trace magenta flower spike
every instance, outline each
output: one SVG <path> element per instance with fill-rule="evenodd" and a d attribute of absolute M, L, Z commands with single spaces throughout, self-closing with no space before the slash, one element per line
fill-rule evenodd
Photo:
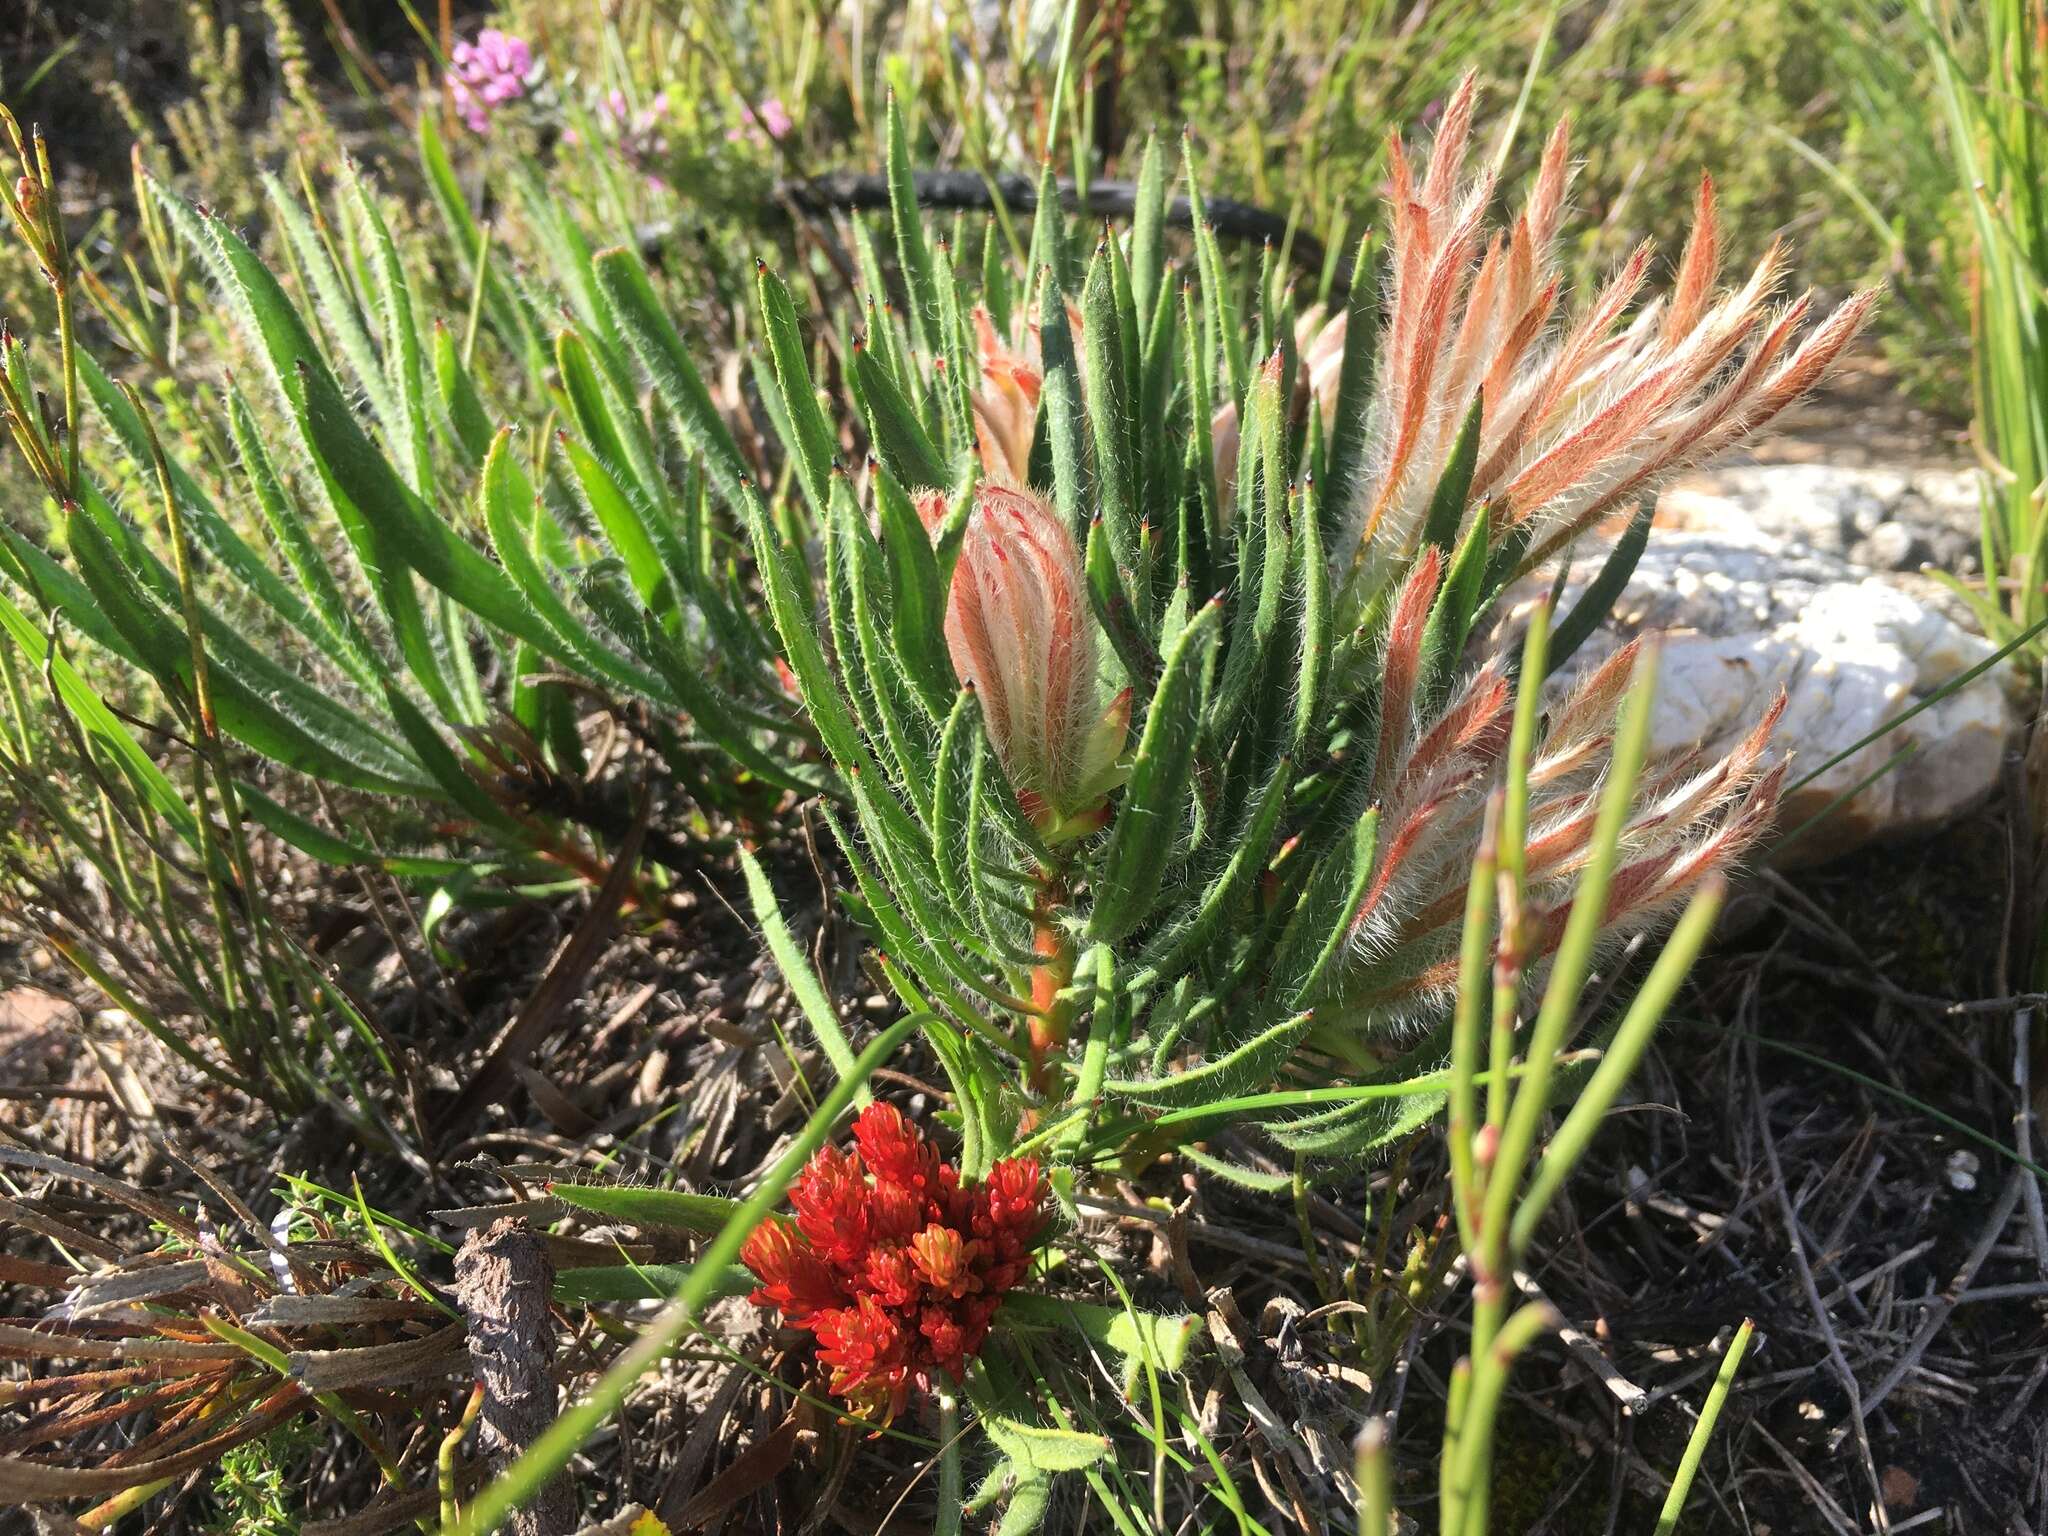
<path fill-rule="evenodd" d="M 458 112 L 471 130 L 480 135 L 489 134 L 492 109 L 523 96 L 535 68 L 530 46 L 522 39 L 491 27 L 481 30 L 474 41 L 457 42 L 451 52 L 448 87 Z"/>

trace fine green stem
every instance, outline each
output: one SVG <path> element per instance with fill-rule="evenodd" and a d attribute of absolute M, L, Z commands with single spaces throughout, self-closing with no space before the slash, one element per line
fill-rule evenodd
<path fill-rule="evenodd" d="M 939 1435 L 937 1505 L 933 1536 L 959 1536 L 962 1526 L 963 1485 L 961 1407 L 957 1392 L 949 1385 L 938 1391 Z"/>
<path fill-rule="evenodd" d="M 1656 1526 L 1654 1536 L 1670 1536 L 1676 1529 L 1714 1428 L 1753 1335 L 1755 1326 L 1753 1319 L 1745 1319 L 1732 1339 L 1686 1446 Z"/>

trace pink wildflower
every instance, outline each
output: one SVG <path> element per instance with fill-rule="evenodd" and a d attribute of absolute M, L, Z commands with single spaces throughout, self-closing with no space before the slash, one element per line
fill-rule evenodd
<path fill-rule="evenodd" d="M 744 113 L 742 124 L 729 130 L 726 137 L 731 142 L 751 142 L 780 141 L 788 135 L 795 124 L 780 97 L 772 96 L 764 99 Z"/>
<path fill-rule="evenodd" d="M 492 109 L 523 96 L 535 66 L 530 46 L 522 39 L 493 28 L 482 29 L 474 42 L 462 41 L 454 44 L 447 84 L 459 114 L 470 129 L 480 135 L 488 134 Z"/>
<path fill-rule="evenodd" d="M 1390 146 L 1391 275 L 1378 378 L 1368 413 L 1369 476 L 1351 526 L 1366 551 L 1397 557 L 1411 550 L 1438 479 L 1475 395 L 1484 402 L 1472 503 L 1491 502 L 1496 528 L 1522 527 L 1535 534 L 1530 563 L 1712 451 L 1751 433 L 1804 393 L 1849 342 L 1875 305 L 1875 293 L 1865 290 L 1799 337 L 1813 299 L 1774 303 L 1786 261 L 1774 245 L 1739 288 L 1720 290 L 1720 233 L 1711 180 L 1702 179 L 1693 229 L 1669 295 L 1632 309 L 1651 275 L 1652 247 L 1646 243 L 1574 314 L 1564 313 L 1559 237 L 1571 170 L 1567 123 L 1553 131 L 1523 211 L 1506 230 L 1485 228 L 1495 183 L 1491 171 L 1461 175 L 1473 124 L 1475 81 L 1468 74 L 1445 106 L 1425 171 L 1419 175 L 1398 135 Z"/>

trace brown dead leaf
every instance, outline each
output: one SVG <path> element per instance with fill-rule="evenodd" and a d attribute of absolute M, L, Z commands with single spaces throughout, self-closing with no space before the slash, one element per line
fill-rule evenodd
<path fill-rule="evenodd" d="M 792 1460 L 799 1437 L 799 1422 L 793 1414 L 777 1430 L 748 1448 L 680 1508 L 669 1527 L 677 1534 L 707 1525 L 773 1480 Z"/>

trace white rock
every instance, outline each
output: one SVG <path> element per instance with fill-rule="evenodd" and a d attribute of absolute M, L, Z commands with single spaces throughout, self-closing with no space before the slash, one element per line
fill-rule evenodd
<path fill-rule="evenodd" d="M 1607 623 L 1591 637 L 1551 686 L 1559 690 L 1637 634 L 1658 634 L 1663 642 L 1652 750 L 1675 751 L 1700 743 L 1715 754 L 1734 746 L 1783 688 L 1790 697 L 1771 750 L 1792 756 L 1795 782 L 1987 657 L 1994 648 L 1945 611 L 1936 585 L 1919 577 L 1877 576 L 1840 558 L 1725 522 L 1714 532 L 1657 531 Z M 1831 856 L 1878 838 L 1931 830 L 1962 814 L 1992 792 L 2017 730 L 2017 712 L 2007 695 L 2003 668 L 1995 668 L 1824 771 L 1787 801 L 1780 825 L 1797 828 L 1845 793 L 1851 798 L 1787 849 L 1795 863 Z M 1606 558 L 1605 547 L 1587 550 L 1574 564 L 1564 602 L 1566 611 Z M 1507 623 L 1526 613 L 1548 582 L 1514 593 Z M 1910 754 L 1888 772 L 1884 766 L 1904 750 Z"/>
<path fill-rule="evenodd" d="M 1665 491 L 1659 507 L 1659 524 L 1696 532 L 1746 531 L 1881 570 L 1916 571 L 1926 564 L 1958 572 L 1974 570 L 1978 562 L 1978 476 L 1968 469 L 1920 468 L 1904 470 L 1825 463 L 1782 463 L 1720 466 L 1685 478 Z"/>

